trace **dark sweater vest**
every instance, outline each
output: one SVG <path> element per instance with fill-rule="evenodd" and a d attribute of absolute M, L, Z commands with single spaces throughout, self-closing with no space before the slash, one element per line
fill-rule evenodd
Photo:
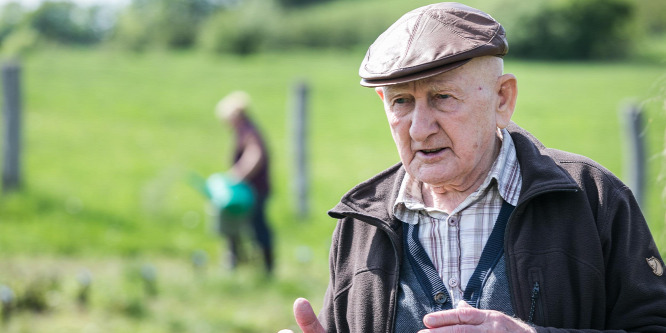
<path fill-rule="evenodd" d="M 418 225 L 403 224 L 404 259 L 400 271 L 400 284 L 398 298 L 398 306 L 396 311 L 395 332 L 414 332 L 426 328 L 423 323 L 423 317 L 429 313 L 454 308 L 451 298 L 433 264 L 418 239 Z M 500 311 L 510 316 L 514 316 L 506 272 L 503 249 L 504 232 L 507 221 L 514 207 L 504 202 L 490 236 L 484 248 L 479 262 L 464 291 L 463 298 L 468 304 L 480 309 L 488 309 Z"/>

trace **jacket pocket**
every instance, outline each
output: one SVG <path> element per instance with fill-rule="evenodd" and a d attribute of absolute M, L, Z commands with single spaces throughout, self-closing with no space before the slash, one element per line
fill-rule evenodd
<path fill-rule="evenodd" d="M 542 273 L 540 268 L 530 268 L 528 277 L 529 295 L 529 311 L 527 320 L 529 324 L 534 324 L 538 323 L 542 325 L 547 322 L 545 304 L 545 287 Z"/>

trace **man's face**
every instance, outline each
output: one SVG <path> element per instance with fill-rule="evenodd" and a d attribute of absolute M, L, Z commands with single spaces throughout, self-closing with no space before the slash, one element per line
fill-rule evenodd
<path fill-rule="evenodd" d="M 477 68 L 479 64 L 473 60 L 459 68 L 425 79 L 376 89 L 383 101 L 390 128 L 401 159 L 408 173 L 416 179 L 432 186 L 447 189 L 466 190 L 465 186 L 471 186 L 480 177 L 485 177 L 499 149 L 498 128 L 506 126 L 504 117 L 498 122 L 496 110 L 499 102 L 497 80 L 499 76 Z"/>

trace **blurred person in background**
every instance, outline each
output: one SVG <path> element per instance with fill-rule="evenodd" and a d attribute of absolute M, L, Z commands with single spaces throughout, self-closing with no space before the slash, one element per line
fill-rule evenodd
<path fill-rule="evenodd" d="M 294 303 L 294 316 L 302 332 L 566 332 L 621 331 L 666 332 L 666 277 L 663 273 L 663 261 L 643 215 L 630 189 L 608 170 L 584 156 L 547 148 L 528 132 L 511 121 L 517 98 L 517 77 L 503 73 L 503 57 L 509 50 L 503 27 L 488 14 L 458 3 L 439 3 L 422 7 L 405 14 L 372 43 L 360 67 L 361 85 L 374 88 L 381 99 L 401 162 L 350 190 L 328 214 L 338 220 L 333 236 L 330 255 L 330 282 L 318 318 L 307 300 L 300 298 Z M 570 135 L 564 127 L 561 135 Z"/>
<path fill-rule="evenodd" d="M 261 249 L 265 267 L 268 273 L 273 272 L 274 260 L 273 255 L 272 232 L 266 217 L 266 202 L 270 192 L 269 171 L 269 156 L 265 142 L 260 132 L 247 113 L 250 103 L 250 99 L 247 93 L 240 91 L 235 91 L 220 100 L 215 109 L 216 116 L 223 122 L 229 125 L 234 132 L 235 140 L 235 147 L 233 153 L 233 165 L 226 175 L 250 185 L 254 194 L 254 204 L 249 217 L 256 241 Z M 240 252 L 240 240 L 237 234 L 228 237 L 230 253 L 230 263 L 232 267 L 236 266 L 239 260 Z M 220 221 L 221 225 L 225 221 Z"/>

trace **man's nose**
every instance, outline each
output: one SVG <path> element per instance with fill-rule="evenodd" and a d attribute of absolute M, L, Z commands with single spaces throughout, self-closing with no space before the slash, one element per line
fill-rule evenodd
<path fill-rule="evenodd" d="M 418 101 L 417 99 L 412 115 L 410 130 L 410 135 L 413 140 L 418 142 L 425 141 L 430 135 L 435 134 L 438 130 L 438 125 L 434 116 L 434 110 L 430 106 L 427 101 Z"/>

